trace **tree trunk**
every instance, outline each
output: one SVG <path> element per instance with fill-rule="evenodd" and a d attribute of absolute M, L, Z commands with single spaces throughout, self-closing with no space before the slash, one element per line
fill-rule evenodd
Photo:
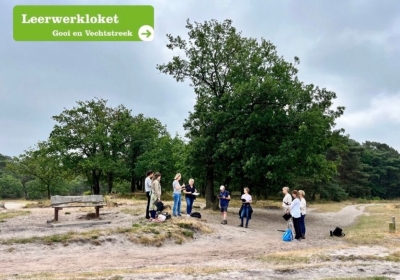
<path fill-rule="evenodd" d="M 130 189 L 131 187 L 131 193 L 134 193 L 135 191 L 135 180 L 133 172 L 131 174 L 131 181 L 130 179 L 131 184 Z"/>
<path fill-rule="evenodd" d="M 214 191 L 214 168 L 213 164 L 208 164 L 206 168 L 206 209 L 213 208 L 216 206 L 214 205 L 213 205 L 215 200 Z"/>
<path fill-rule="evenodd" d="M 96 170 L 92 170 L 93 187 L 93 194 L 98 195 L 100 194 L 100 175 L 102 174 L 96 174 Z"/>
<path fill-rule="evenodd" d="M 113 174 L 114 173 L 110 172 L 106 175 L 108 175 L 108 192 L 109 194 L 112 193 L 113 185 Z"/>

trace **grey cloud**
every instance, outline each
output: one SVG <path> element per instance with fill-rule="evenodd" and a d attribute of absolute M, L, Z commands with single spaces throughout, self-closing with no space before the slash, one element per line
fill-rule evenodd
<path fill-rule="evenodd" d="M 133 110 L 134 114 L 143 113 L 147 116 L 157 118 L 166 125 L 173 136 L 176 131 L 183 135 L 182 123 L 195 103 L 194 94 L 188 83 L 176 83 L 173 78 L 157 72 L 155 65 L 169 60 L 173 53 L 165 49 L 166 33 L 186 36 L 185 22 L 188 17 L 192 21 L 232 19 L 235 26 L 246 36 L 270 39 L 278 48 L 278 52 L 290 61 L 296 55 L 301 58 L 300 77 L 305 81 L 336 91 L 341 102 L 351 111 L 364 110 L 369 106 L 369 98 L 380 89 L 395 93 L 398 81 L 394 74 L 399 71 L 398 50 L 399 35 L 393 25 L 400 15 L 399 2 L 388 0 L 384 5 L 377 1 L 251 1 L 200 1 L 165 0 L 145 2 L 154 5 L 156 13 L 156 37 L 152 43 L 120 43 L 116 42 L 68 43 L 36 43 L 14 42 L 12 38 L 12 8 L 16 4 L 6 0 L 0 3 L 0 33 L 2 40 L 0 46 L 0 59 L 3 63 L 0 69 L 0 123 L 2 130 L 0 137 L 0 154 L 16 155 L 39 140 L 46 139 L 54 124 L 50 117 L 61 112 L 64 107 L 71 108 L 77 100 L 86 100 L 98 97 L 108 99 L 111 106 L 122 104 Z M 349 30 L 363 34 L 387 34 L 383 41 L 378 40 L 357 44 L 356 38 L 341 42 L 340 37 Z M 366 131 L 357 130 L 347 131 L 357 140 L 369 140 L 376 136 L 375 129 Z M 102 0 L 95 4 L 144 4 L 138 1 L 110 1 Z M 381 141 L 394 145 L 394 141 L 386 131 L 380 131 Z M 42 0 L 41 4 L 75 4 L 78 2 Z M 396 123 L 389 123 L 388 129 L 396 129 Z M 85 0 L 78 4 L 93 4 L 93 1 Z M 28 0 L 17 4 L 31 4 Z"/>

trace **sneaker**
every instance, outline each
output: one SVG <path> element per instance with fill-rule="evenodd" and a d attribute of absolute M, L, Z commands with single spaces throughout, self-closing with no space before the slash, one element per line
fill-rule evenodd
<path fill-rule="evenodd" d="M 248 228 L 248 225 L 245 225 L 245 228 Z"/>
<path fill-rule="evenodd" d="M 243 227 L 242 223 L 240 226 L 239 224 L 239 227 Z"/>
<path fill-rule="evenodd" d="M 181 214 L 176 215 L 180 217 L 181 217 Z"/>
<path fill-rule="evenodd" d="M 188 217 L 190 217 L 190 214 L 185 215 Z"/>
<path fill-rule="evenodd" d="M 173 215 L 173 217 L 177 217 L 177 215 Z"/>

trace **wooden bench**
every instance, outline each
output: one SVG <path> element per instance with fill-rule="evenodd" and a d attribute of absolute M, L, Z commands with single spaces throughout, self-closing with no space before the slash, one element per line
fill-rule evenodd
<path fill-rule="evenodd" d="M 58 221 L 58 211 L 64 208 L 77 207 L 95 207 L 95 217 L 99 218 L 99 209 L 106 205 L 106 204 L 102 195 L 90 195 L 86 196 L 51 196 L 51 207 L 54 208 L 54 221 Z"/>

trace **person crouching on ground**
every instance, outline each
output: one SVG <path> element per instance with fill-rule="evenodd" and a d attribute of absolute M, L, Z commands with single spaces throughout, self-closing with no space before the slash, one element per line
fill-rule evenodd
<path fill-rule="evenodd" d="M 152 184 L 151 198 L 150 205 L 150 210 L 151 216 L 150 221 L 152 221 L 156 220 L 156 216 L 157 208 L 156 204 L 161 201 L 161 184 L 160 186 L 161 174 L 158 172 L 154 174 Z"/>
<path fill-rule="evenodd" d="M 224 220 L 220 223 L 226 225 L 227 223 L 227 211 L 229 204 L 229 202 L 231 198 L 229 192 L 225 190 L 225 188 L 222 184 L 220 187 L 220 193 L 218 196 L 218 197 L 220 201 L 220 205 L 221 211 L 223 219 Z"/>
<path fill-rule="evenodd" d="M 301 239 L 305 239 L 306 228 L 305 224 L 306 208 L 306 201 L 304 197 L 305 196 L 305 192 L 303 190 L 299 190 L 299 195 L 301 204 L 300 205 L 301 216 L 300 223 L 300 227 L 302 235 Z"/>
<path fill-rule="evenodd" d="M 300 221 L 301 217 L 300 206 L 301 203 L 299 198 L 297 197 L 299 196 L 297 190 L 293 190 L 292 192 L 292 196 L 295 197 L 290 206 L 290 214 L 292 215 L 295 232 L 295 238 L 297 241 L 301 241 L 301 239 L 302 233 L 301 235 Z"/>
<path fill-rule="evenodd" d="M 187 208 L 186 209 L 187 216 L 191 216 L 190 215 L 192 211 L 194 201 L 196 197 L 196 196 L 192 194 L 196 193 L 198 193 L 197 192 L 194 185 L 194 179 L 191 178 L 189 181 L 189 184 L 185 187 L 184 191 L 185 195 Z"/>
<path fill-rule="evenodd" d="M 246 217 L 246 221 L 245 228 L 248 228 L 248 223 L 251 218 L 251 212 L 252 210 L 250 204 L 252 201 L 252 197 L 251 197 L 249 188 L 245 187 L 247 188 L 244 188 L 244 193 L 241 197 L 242 203 L 240 214 L 241 222 L 240 227 L 243 227 L 243 223 L 244 217 Z"/>

